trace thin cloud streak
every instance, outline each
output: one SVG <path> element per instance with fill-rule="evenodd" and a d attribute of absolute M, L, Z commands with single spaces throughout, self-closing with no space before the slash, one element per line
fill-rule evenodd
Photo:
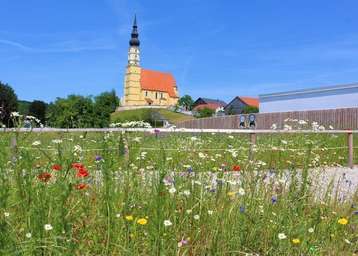
<path fill-rule="evenodd" d="M 56 47 L 42 48 L 34 48 L 15 41 L 0 39 L 0 44 L 7 45 L 21 50 L 25 52 L 32 53 L 71 53 L 85 51 L 95 51 L 108 50 L 112 50 L 116 48 L 114 44 L 106 44 L 98 45 L 91 43 L 94 45 L 88 44 L 84 44 L 81 42 L 74 41 L 70 41 L 62 42 L 58 43 Z"/>

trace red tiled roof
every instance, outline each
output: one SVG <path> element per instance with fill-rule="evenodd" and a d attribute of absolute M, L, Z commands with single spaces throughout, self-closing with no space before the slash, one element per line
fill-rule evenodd
<path fill-rule="evenodd" d="M 240 99 L 241 100 L 246 104 L 250 106 L 253 106 L 258 108 L 259 106 L 259 100 L 258 98 L 246 97 L 239 97 Z"/>
<path fill-rule="evenodd" d="M 194 106 L 194 110 L 200 110 L 206 108 L 210 109 L 215 110 L 218 108 L 223 107 L 222 104 L 210 103 L 206 104 L 200 104 L 195 107 Z"/>
<path fill-rule="evenodd" d="M 176 87 L 176 83 L 174 78 L 171 73 L 166 73 L 150 70 L 145 69 L 141 69 L 141 77 L 140 82 L 142 90 L 155 91 L 166 92 L 168 93 L 170 97 L 177 97 L 177 96 L 174 89 Z"/>

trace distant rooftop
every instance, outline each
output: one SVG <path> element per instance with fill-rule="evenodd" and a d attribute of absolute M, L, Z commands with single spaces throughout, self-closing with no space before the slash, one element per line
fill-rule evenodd
<path fill-rule="evenodd" d="M 226 102 L 223 101 L 218 99 L 213 99 L 200 97 L 200 98 L 199 97 L 196 101 L 200 100 L 200 99 L 206 102 L 207 104 L 211 103 L 212 104 L 218 104 L 224 106 L 226 105 Z"/>

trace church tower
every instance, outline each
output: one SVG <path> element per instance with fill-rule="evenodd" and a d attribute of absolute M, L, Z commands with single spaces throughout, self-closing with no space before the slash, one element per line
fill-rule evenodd
<path fill-rule="evenodd" d="M 132 29 L 131 38 L 129 42 L 128 59 L 128 64 L 126 69 L 124 95 L 124 105 L 126 106 L 141 105 L 142 101 L 140 80 L 141 76 L 140 59 L 140 50 L 139 48 L 140 44 L 137 24 L 137 20 L 135 15 Z"/>
<path fill-rule="evenodd" d="M 176 105 L 179 97 L 175 80 L 172 74 L 167 72 L 163 72 L 145 69 L 140 66 L 140 43 L 136 15 L 132 27 L 131 38 L 129 42 L 128 59 L 124 82 L 124 93 L 121 101 L 122 107 L 130 107 L 139 108 L 145 106 L 167 107 Z"/>

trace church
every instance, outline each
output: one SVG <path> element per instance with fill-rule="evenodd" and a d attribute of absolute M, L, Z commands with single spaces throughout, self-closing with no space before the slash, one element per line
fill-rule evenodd
<path fill-rule="evenodd" d="M 128 60 L 128 64 L 126 70 L 124 85 L 124 94 L 122 104 L 123 107 L 132 106 L 172 106 L 176 105 L 179 97 L 176 83 L 173 75 L 169 73 L 145 69 L 140 66 L 140 44 L 136 16 L 134 20 L 131 36 L 129 43 Z"/>

